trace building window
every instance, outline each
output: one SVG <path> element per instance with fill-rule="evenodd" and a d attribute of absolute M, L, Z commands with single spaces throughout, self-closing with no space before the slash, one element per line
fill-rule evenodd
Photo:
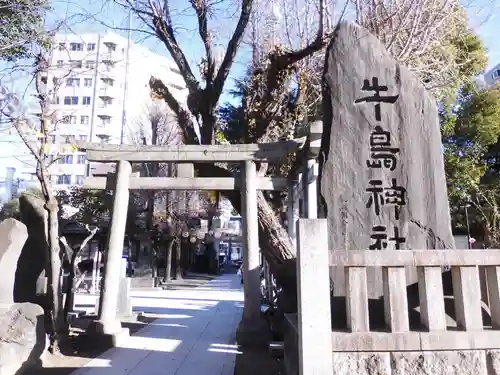
<path fill-rule="evenodd" d="M 84 180 L 84 176 L 82 175 L 78 175 L 74 177 L 76 177 L 76 184 L 79 185 L 83 185 Z"/>
<path fill-rule="evenodd" d="M 85 78 L 84 81 L 84 86 L 87 87 L 91 87 L 92 85 L 92 78 Z"/>
<path fill-rule="evenodd" d="M 64 104 L 67 105 L 78 105 L 78 96 L 65 96 L 64 99 Z"/>
<path fill-rule="evenodd" d="M 84 155 L 78 155 L 77 160 L 77 164 L 85 164 L 86 158 L 86 156 Z"/>
<path fill-rule="evenodd" d="M 103 61 L 104 65 L 105 71 L 110 72 L 114 66 L 114 62 L 107 60 L 109 61 Z"/>
<path fill-rule="evenodd" d="M 57 66 L 58 68 L 62 68 L 63 67 L 64 61 L 62 60 L 58 60 L 57 62 Z"/>
<path fill-rule="evenodd" d="M 86 68 L 89 69 L 94 69 L 95 65 L 95 61 L 89 60 L 87 60 L 86 63 Z"/>
<path fill-rule="evenodd" d="M 87 135 L 79 135 L 79 140 L 82 141 L 87 141 Z"/>
<path fill-rule="evenodd" d="M 81 99 L 83 100 L 82 103 L 84 105 L 90 105 L 91 101 L 91 97 L 89 96 L 85 96 Z"/>
<path fill-rule="evenodd" d="M 80 85 L 80 78 L 68 78 L 66 81 L 66 86 L 69 87 L 79 87 Z"/>
<path fill-rule="evenodd" d="M 102 120 L 100 126 L 102 127 L 111 123 L 111 118 L 109 117 L 106 117 L 102 118 Z"/>
<path fill-rule="evenodd" d="M 70 67 L 73 68 L 82 68 L 82 61 L 80 60 L 70 60 Z"/>
<path fill-rule="evenodd" d="M 102 103 L 101 107 L 103 108 L 107 108 L 107 107 L 112 105 L 113 103 L 113 98 L 104 98 L 102 99 Z"/>
<path fill-rule="evenodd" d="M 58 49 L 61 51 L 66 49 L 66 43 L 62 42 L 60 42 L 58 46 Z"/>
<path fill-rule="evenodd" d="M 69 175 L 59 175 L 58 177 L 57 175 L 57 179 L 56 183 L 60 185 L 67 185 L 71 184 L 71 176 Z"/>
<path fill-rule="evenodd" d="M 80 120 L 80 124 L 84 124 L 85 125 L 89 124 L 89 116 L 83 115 L 80 118 L 81 122 Z"/>
<path fill-rule="evenodd" d="M 96 44 L 94 43 L 88 43 L 87 46 L 87 51 L 94 51 L 96 48 Z"/>
<path fill-rule="evenodd" d="M 62 136 L 64 137 L 64 143 L 69 144 L 73 144 L 75 141 L 75 136 L 73 135 L 66 135 Z"/>
<path fill-rule="evenodd" d="M 62 121 L 63 123 L 68 124 L 76 124 L 76 116 L 68 115 L 64 116 L 63 115 Z"/>
<path fill-rule="evenodd" d="M 83 46 L 82 43 L 70 43 L 70 50 L 73 51 L 81 51 L 83 50 Z"/>
<path fill-rule="evenodd" d="M 59 164 L 73 164 L 73 155 L 62 155 L 59 160 Z"/>
<path fill-rule="evenodd" d="M 104 78 L 102 79 L 105 84 L 106 87 L 113 87 L 114 85 L 114 80 L 110 78 Z"/>

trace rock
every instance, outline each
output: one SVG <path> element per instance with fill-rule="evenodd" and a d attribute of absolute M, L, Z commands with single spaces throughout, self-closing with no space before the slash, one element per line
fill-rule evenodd
<path fill-rule="evenodd" d="M 373 353 L 367 352 L 333 352 L 333 366 L 335 375 L 350 375 L 354 374 L 359 375 L 392 375 L 391 372 L 390 353 L 384 352 Z"/>
<path fill-rule="evenodd" d="M 19 198 L 20 204 L 21 220 L 26 226 L 28 230 L 28 238 L 22 250 L 18 263 L 15 280 L 14 297 L 15 302 L 30 302 L 39 304 L 44 307 L 45 282 L 44 280 L 46 267 L 48 266 L 48 246 L 46 232 L 46 213 L 43 200 L 28 194 L 24 194 Z"/>
<path fill-rule="evenodd" d="M 16 303 L 6 311 L 0 313 L 0 375 L 14 375 L 21 367 L 25 368 L 38 363 L 46 347 L 46 338 L 44 324 L 44 311 L 40 306 L 30 303 Z"/>
<path fill-rule="evenodd" d="M 437 249 L 454 248 L 447 195 L 440 131 L 435 101 L 413 75 L 390 56 L 378 39 L 360 26 L 344 22 L 339 25 L 327 52 L 324 74 L 325 90 L 323 97 L 324 127 L 320 156 L 320 213 L 328 219 L 329 249 L 391 250 L 402 249 Z M 382 296 L 381 272 L 368 268 L 369 298 L 378 298 Z M 333 270 L 334 296 L 344 296 L 344 271 Z M 409 270 L 410 284 L 416 281 L 415 271 Z"/>
<path fill-rule="evenodd" d="M 500 350 L 488 350 L 486 356 L 487 365 L 488 371 L 488 375 L 500 375 Z"/>
<path fill-rule="evenodd" d="M 14 219 L 7 219 L 0 223 L 0 301 L 0 305 L 11 305 L 14 301 L 14 286 L 15 274 L 20 254 L 28 236 L 27 228 L 24 224 Z"/>
<path fill-rule="evenodd" d="M 442 375 L 486 375 L 487 371 L 485 351 L 479 350 L 471 350 L 467 351 L 437 351 L 415 352 L 395 352 L 391 353 L 392 370 L 392 375 L 433 375 L 437 374 Z"/>

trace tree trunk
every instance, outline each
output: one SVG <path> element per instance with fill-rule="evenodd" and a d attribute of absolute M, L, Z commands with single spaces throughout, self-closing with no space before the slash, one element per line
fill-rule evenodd
<path fill-rule="evenodd" d="M 56 199 L 51 197 L 45 206 L 48 213 L 48 229 L 49 257 L 50 266 L 49 271 L 47 294 L 50 300 L 50 304 L 51 308 L 50 315 L 51 328 L 49 350 L 52 354 L 59 351 L 59 340 L 64 327 L 64 313 L 62 303 L 61 278 L 61 266 L 58 223 L 58 205 Z"/>
<path fill-rule="evenodd" d="M 182 272 L 181 257 L 182 253 L 181 249 L 181 245 L 180 241 L 176 241 L 176 252 L 175 257 L 176 255 L 175 262 L 175 279 L 177 280 L 181 280 L 182 278 Z"/>
<path fill-rule="evenodd" d="M 75 277 L 77 272 L 77 267 L 76 260 L 78 256 L 79 251 L 74 250 L 70 260 L 70 267 L 68 279 L 69 290 L 67 291 L 64 309 L 65 324 L 69 329 L 68 315 L 72 310 L 74 303 L 74 299 L 76 291 L 76 283 L 77 281 Z"/>
<path fill-rule="evenodd" d="M 165 271 L 164 282 L 167 282 L 171 280 L 172 262 L 173 251 L 173 247 L 177 241 L 176 239 L 172 239 L 168 245 L 165 249 Z"/>

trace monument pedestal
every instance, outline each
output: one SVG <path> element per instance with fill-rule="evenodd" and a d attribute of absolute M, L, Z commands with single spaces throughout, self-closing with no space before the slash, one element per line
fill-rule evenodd
<path fill-rule="evenodd" d="M 96 320 L 89 325 L 87 332 L 88 335 L 95 336 L 96 344 L 103 347 L 118 347 L 122 346 L 125 340 L 130 336 L 128 328 L 123 328 L 119 320 L 106 321 Z"/>
<path fill-rule="evenodd" d="M 268 326 L 266 322 L 262 319 L 255 319 L 249 320 L 243 318 L 240 322 L 237 329 L 236 336 L 236 340 L 238 344 L 243 347 L 252 348 L 262 348 L 267 347 L 271 340 L 271 334 Z"/>

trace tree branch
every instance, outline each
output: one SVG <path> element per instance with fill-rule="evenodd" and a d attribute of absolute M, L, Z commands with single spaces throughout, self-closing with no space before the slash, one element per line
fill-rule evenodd
<path fill-rule="evenodd" d="M 200 37 L 202 40 L 205 48 L 206 58 L 206 69 L 204 73 L 206 81 L 207 86 L 212 85 L 214 77 L 215 69 L 215 62 L 212 49 L 211 39 L 209 34 L 208 27 L 207 13 L 208 11 L 207 0 L 190 0 L 191 5 L 195 11 L 197 16 L 198 22 L 198 28 Z"/>
<path fill-rule="evenodd" d="M 242 0 L 242 5 L 239 20 L 232 37 L 228 44 L 225 55 L 217 73 L 213 86 L 213 95 L 210 96 L 213 104 L 217 103 L 219 99 L 233 62 L 234 60 L 248 23 L 250 18 L 254 1 L 252 0 Z"/>
<path fill-rule="evenodd" d="M 151 3 L 151 7 L 153 14 L 152 21 L 155 28 L 156 34 L 158 37 L 164 44 L 176 63 L 186 83 L 187 88 L 189 89 L 190 93 L 195 93 L 199 91 L 199 84 L 195 77 L 187 60 L 187 59 L 175 37 L 174 30 L 169 15 L 169 8 L 168 0 L 164 0 L 165 5 L 164 14 L 160 14 L 157 8 Z"/>
<path fill-rule="evenodd" d="M 184 143 L 195 143 L 197 138 L 198 138 L 194 129 L 194 124 L 188 111 L 182 107 L 172 94 L 168 88 L 161 80 L 151 76 L 149 84 L 154 93 L 165 100 L 170 109 L 176 114 L 179 125 L 183 133 Z"/>

